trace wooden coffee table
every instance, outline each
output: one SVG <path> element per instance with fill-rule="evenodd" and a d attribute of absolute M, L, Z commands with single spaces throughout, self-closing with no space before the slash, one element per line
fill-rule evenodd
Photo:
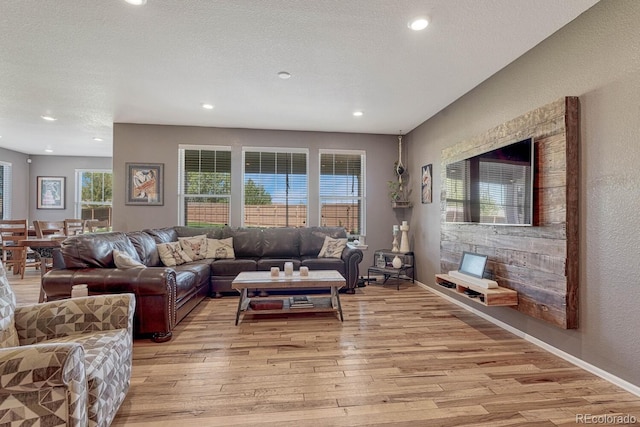
<path fill-rule="evenodd" d="M 270 271 L 260 271 L 242 272 L 232 281 L 232 288 L 238 290 L 240 294 L 235 324 L 238 325 L 241 312 L 249 312 L 263 314 L 290 312 L 337 312 L 342 322 L 343 316 L 338 290 L 347 284 L 344 278 L 337 270 L 311 270 L 308 276 L 301 276 L 299 272 L 295 271 L 292 276 L 286 276 L 281 271 L 278 277 L 272 277 Z M 282 308 L 276 308 L 255 310 L 250 307 L 252 299 L 257 303 L 265 301 L 265 297 L 257 298 L 248 298 L 248 289 L 257 289 L 268 290 L 284 290 L 288 289 L 303 290 L 319 290 L 326 289 L 330 290 L 330 297 L 308 296 L 312 306 L 298 308 L 290 306 L 289 296 L 270 297 L 269 300 L 282 300 Z"/>

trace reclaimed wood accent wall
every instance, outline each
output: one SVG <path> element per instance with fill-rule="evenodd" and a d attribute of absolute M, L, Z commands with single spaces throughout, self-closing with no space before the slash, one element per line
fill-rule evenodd
<path fill-rule="evenodd" d="M 463 141 L 442 151 L 441 236 L 441 272 L 457 269 L 462 252 L 466 250 L 489 255 L 488 268 L 499 285 L 516 290 L 518 294 L 518 305 L 514 309 L 562 328 L 573 329 L 578 328 L 578 246 L 579 228 L 578 224 L 579 114 L 579 101 L 577 97 L 566 97 L 529 112 L 469 140 Z M 534 203 L 533 226 L 516 226 L 446 223 L 446 165 L 453 162 L 528 138 L 533 136 L 535 151 Z"/>

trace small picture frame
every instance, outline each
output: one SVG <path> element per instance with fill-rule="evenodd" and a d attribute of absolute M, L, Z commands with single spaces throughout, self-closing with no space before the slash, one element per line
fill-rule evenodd
<path fill-rule="evenodd" d="M 163 176 L 164 164 L 158 163 L 126 163 L 126 196 L 125 205 L 161 206 L 164 204 L 163 195 Z"/>
<path fill-rule="evenodd" d="M 65 177 L 53 177 L 37 176 L 37 209 L 56 209 L 65 210 Z"/>
<path fill-rule="evenodd" d="M 422 184 L 421 199 L 423 204 L 432 203 L 432 164 L 422 166 Z"/>

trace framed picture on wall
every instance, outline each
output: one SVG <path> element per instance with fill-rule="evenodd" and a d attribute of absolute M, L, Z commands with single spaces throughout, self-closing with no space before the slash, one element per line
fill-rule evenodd
<path fill-rule="evenodd" d="M 140 163 L 126 163 L 126 196 L 125 205 L 163 206 L 163 174 L 164 164 Z"/>
<path fill-rule="evenodd" d="M 424 204 L 428 203 L 432 203 L 432 164 L 429 164 L 422 167 L 422 203 Z"/>
<path fill-rule="evenodd" d="M 65 177 L 51 177 L 37 176 L 37 209 L 65 209 Z"/>

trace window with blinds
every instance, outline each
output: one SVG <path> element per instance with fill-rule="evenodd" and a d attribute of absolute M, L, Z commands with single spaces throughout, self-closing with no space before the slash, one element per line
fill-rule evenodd
<path fill-rule="evenodd" d="M 11 201 L 12 199 L 11 195 L 12 183 L 12 167 L 11 163 L 5 162 L 0 162 L 0 219 L 11 219 L 12 215 L 11 208 Z"/>
<path fill-rule="evenodd" d="M 365 159 L 364 152 L 356 151 L 328 151 L 320 150 L 320 217 L 322 226 L 337 226 L 344 227 L 350 235 L 365 235 L 364 225 L 365 211 L 364 173 Z"/>
<path fill-rule="evenodd" d="M 200 227 L 229 224 L 231 189 L 231 154 L 230 147 L 204 147 L 182 146 L 179 150 L 179 169 L 180 183 L 179 187 L 180 223 L 187 226 Z"/>
<path fill-rule="evenodd" d="M 75 199 L 75 217 L 83 219 L 108 220 L 111 225 L 112 199 L 112 170 L 76 170 L 76 187 L 77 191 Z"/>
<path fill-rule="evenodd" d="M 273 227 L 295 227 L 306 226 L 308 215 L 308 150 L 279 149 L 267 150 L 263 148 L 258 149 L 246 148 L 243 152 L 244 175 L 243 225 L 248 226 Z"/>

